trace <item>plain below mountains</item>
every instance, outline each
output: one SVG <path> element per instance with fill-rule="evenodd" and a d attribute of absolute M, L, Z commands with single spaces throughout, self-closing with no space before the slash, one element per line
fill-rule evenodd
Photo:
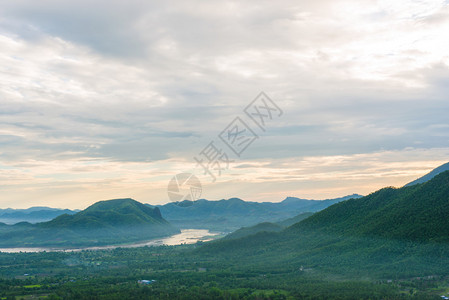
<path fill-rule="evenodd" d="M 0 247 L 31 247 L 42 246 L 65 247 L 70 246 L 74 247 L 126 243 L 171 235 L 181 231 L 172 225 L 162 217 L 159 208 L 152 208 L 131 199 L 116 199 L 97 202 L 86 209 L 72 215 L 68 214 L 61 215 L 50 221 L 33 224 L 23 222 L 12 225 L 0 224 Z"/>

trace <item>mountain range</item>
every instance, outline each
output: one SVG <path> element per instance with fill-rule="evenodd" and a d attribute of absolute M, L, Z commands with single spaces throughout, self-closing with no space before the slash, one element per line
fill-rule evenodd
<path fill-rule="evenodd" d="M 59 216 L 63 214 L 74 214 L 80 211 L 80 210 L 59 209 L 55 208 L 45 207 L 32 207 L 27 209 L 13 209 L 9 208 L 5 209 L 0 209 L 0 222 L 8 224 L 13 224 L 21 222 L 26 222 L 35 223 L 48 221 Z"/>
<path fill-rule="evenodd" d="M 0 247 L 32 246 L 86 246 L 123 243 L 170 235 L 179 232 L 179 228 L 205 228 L 210 230 L 229 231 L 240 229 L 222 241 L 229 242 L 265 235 L 277 239 L 285 235 L 290 236 L 275 243 L 282 246 L 286 240 L 296 241 L 297 237 L 314 231 L 314 236 L 345 236 L 418 242 L 447 242 L 449 234 L 449 222 L 446 216 L 449 206 L 448 196 L 449 192 L 447 178 L 449 172 L 443 170 L 449 165 L 446 164 L 402 188 L 384 188 L 365 197 L 355 194 L 340 198 L 325 200 L 309 200 L 290 197 L 279 203 L 263 202 L 265 203 L 247 202 L 237 198 L 216 201 L 200 200 L 194 202 L 186 201 L 156 206 L 140 203 L 132 199 L 118 199 L 98 202 L 82 211 L 75 211 L 36 207 L 25 210 L 0 210 L 2 216 L 45 215 L 58 214 L 50 221 L 36 223 L 22 222 L 12 225 L 0 223 Z M 266 246 L 271 243 L 267 239 Z M 302 240 L 307 241 L 303 235 Z"/>
<path fill-rule="evenodd" d="M 339 198 L 326 200 L 309 200 L 292 197 L 288 197 L 281 202 L 276 203 L 268 202 L 261 203 L 244 201 L 238 198 L 217 201 L 199 200 L 194 202 L 190 201 L 184 201 L 180 203 L 170 203 L 158 206 L 164 217 L 172 223 L 182 228 L 202 228 L 227 232 L 236 230 L 242 227 L 250 227 L 263 222 L 277 223 L 283 221 L 288 218 L 292 218 L 289 223 L 280 224 L 284 226 L 290 225 L 302 219 L 293 219 L 299 215 L 306 212 L 312 213 L 320 211 L 337 203 L 352 199 L 357 199 L 364 196 L 354 194 Z M 446 163 L 424 176 L 407 184 L 409 186 L 429 181 L 442 172 L 449 169 L 449 163 Z"/>
<path fill-rule="evenodd" d="M 254 231 L 248 230 L 239 236 L 234 233 L 227 238 L 211 242 L 198 249 L 198 254 L 228 261 L 237 260 L 242 257 L 247 258 L 237 263 L 264 268 L 303 268 L 325 270 L 355 275 L 393 277 L 399 274 L 410 276 L 439 274 L 449 275 L 446 266 L 449 262 L 449 190 L 449 170 L 435 176 L 426 182 L 400 188 L 385 188 L 358 199 L 350 199 L 331 206 L 283 230 L 266 223 L 253 227 Z"/>
<path fill-rule="evenodd" d="M 281 202 L 277 203 L 267 202 L 262 203 L 245 201 L 238 198 L 233 198 L 225 200 L 213 201 L 203 199 L 194 202 L 190 201 L 186 201 L 155 206 L 146 204 L 147 207 L 158 208 L 165 219 L 180 228 L 191 228 L 206 229 L 218 231 L 229 232 L 244 226 L 251 226 L 261 222 L 278 222 L 305 212 L 316 212 L 338 202 L 352 198 L 358 198 L 363 196 L 355 194 L 339 198 L 326 200 L 309 200 L 292 197 L 287 198 Z M 63 214 L 74 215 L 80 210 L 57 209 L 45 207 L 34 207 L 24 210 L 6 209 L 0 210 L 0 222 L 8 224 L 13 224 L 21 222 L 37 223 L 49 221 Z"/>
<path fill-rule="evenodd" d="M 116 200 L 101 201 L 94 204 L 84 210 L 74 214 L 63 214 L 50 221 L 33 224 L 22 222 L 12 225 L 0 224 L 0 247 L 31 247 L 42 246 L 65 247 L 89 246 L 125 243 L 136 241 L 147 240 L 170 235 L 181 232 L 162 217 L 159 208 L 153 208 L 131 199 L 114 199 Z"/>
<path fill-rule="evenodd" d="M 287 198 L 281 202 L 276 203 L 270 202 L 251 202 L 236 198 L 232 198 L 227 200 L 211 201 L 202 199 L 194 202 L 190 201 L 184 201 L 180 203 L 170 203 L 158 206 L 163 216 L 173 224 L 182 228 L 200 228 L 228 232 L 238 229 L 245 226 L 252 226 L 262 222 L 279 222 L 305 212 L 315 212 L 339 202 L 353 198 L 359 198 L 363 196 L 356 194 L 351 195 L 339 198 L 326 200 L 309 200 L 292 197 Z"/>
<path fill-rule="evenodd" d="M 398 188 L 387 187 L 360 198 L 350 198 L 336 203 L 316 212 L 303 213 L 276 223 L 266 221 L 239 229 L 219 240 L 175 247 L 153 247 L 60 253 L 29 253 L 17 254 L 1 253 L 1 273 L 9 275 L 8 288 L 22 297 L 25 290 L 33 289 L 33 295 L 38 288 L 44 297 L 56 290 L 58 297 L 79 299 L 80 290 L 86 299 L 100 294 L 105 299 L 158 298 L 217 299 L 445 299 L 448 291 L 449 266 L 449 222 L 447 216 L 449 209 L 449 171 L 444 171 L 424 182 Z M 63 215 L 50 222 L 36 224 L 22 223 L 11 226 L 0 224 L 0 230 L 13 227 L 31 230 L 39 234 L 31 237 L 45 239 L 45 234 L 62 233 L 52 238 L 75 238 L 87 243 L 105 242 L 104 236 L 118 234 L 119 241 L 142 238 L 132 231 L 147 226 L 147 232 L 155 233 L 154 226 L 170 226 L 162 217 L 160 208 L 141 204 L 129 198 L 98 202 L 87 209 L 74 215 Z M 231 212 L 248 207 L 257 207 L 237 199 L 202 204 L 205 206 L 218 206 Z M 196 203 L 182 202 L 177 205 L 182 208 L 195 207 Z M 298 201 L 289 199 L 280 205 L 288 206 Z M 14 238 L 2 232 L 0 241 Z M 4 279 L 0 284 L 0 290 L 6 290 L 7 286 Z M 19 235 L 15 242 L 30 242 Z M 91 228 L 98 228 L 99 232 L 89 233 Z M 245 218 L 244 212 L 240 212 L 240 217 Z M 64 236 L 71 229 L 72 235 Z"/>
<path fill-rule="evenodd" d="M 327 200 L 308 200 L 290 197 L 279 203 L 264 202 L 266 203 L 247 202 L 237 198 L 217 201 L 200 200 L 195 202 L 187 201 L 180 203 L 170 203 L 159 206 L 154 206 L 143 204 L 132 199 L 120 199 L 101 201 L 94 204 L 82 211 L 61 210 L 44 207 L 35 207 L 24 210 L 5 209 L 1 212 L 3 217 L 7 217 L 11 220 L 29 219 L 40 220 L 56 215 L 52 220 L 35 223 L 20 221 L 11 226 L 0 222 L 0 247 L 35 247 L 40 246 L 67 247 L 90 246 L 123 243 L 149 239 L 178 233 L 180 228 L 200 228 L 224 232 L 230 232 L 245 226 L 252 226 L 262 221 L 285 222 L 278 225 L 280 229 L 309 215 L 333 204 L 347 199 L 361 197 L 360 195 L 352 195 L 340 198 Z M 253 228 L 246 231 L 254 232 Z"/>

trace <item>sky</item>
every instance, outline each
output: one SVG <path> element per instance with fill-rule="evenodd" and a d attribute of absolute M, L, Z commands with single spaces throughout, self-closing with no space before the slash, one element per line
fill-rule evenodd
<path fill-rule="evenodd" d="M 245 200 L 278 202 L 289 196 L 310 199 L 328 199 L 355 193 L 366 195 L 386 186 L 399 187 L 449 161 L 449 37 L 449 1 L 431 0 L 413 0 L 221 1 L 154 1 L 16 0 L 0 2 L 0 208 L 42 206 L 82 209 L 99 200 L 129 197 L 145 203 L 162 204 L 171 201 L 167 193 L 169 181 L 179 173 L 194 174 L 202 184 L 201 198 L 214 200 L 238 197 Z M 237 156 L 226 142 L 227 130 L 240 120 L 253 138 Z M 244 112 L 261 101 L 260 92 L 266 93 L 264 123 L 262 128 Z M 212 148 L 221 160 L 204 171 L 206 156 Z"/>

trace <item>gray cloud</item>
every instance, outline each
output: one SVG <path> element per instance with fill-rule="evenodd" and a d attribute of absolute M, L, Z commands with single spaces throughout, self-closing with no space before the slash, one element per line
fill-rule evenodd
<path fill-rule="evenodd" d="M 138 1 L 33 1 L 19 0 L 2 4 L 0 39 L 1 54 L 0 59 L 0 163 L 18 164 L 28 160 L 52 163 L 61 159 L 76 160 L 93 159 L 125 164 L 159 162 L 171 171 L 173 159 L 186 164 L 213 139 L 224 151 L 227 147 L 218 141 L 217 135 L 237 116 L 244 118 L 243 108 L 263 89 L 284 111 L 284 115 L 270 123 L 265 133 L 254 127 L 260 137 L 244 154 L 237 170 L 250 170 L 252 164 L 244 160 L 291 159 L 301 157 L 370 154 L 408 149 L 440 149 L 448 147 L 447 92 L 449 73 L 449 48 L 445 36 L 449 25 L 448 4 L 440 1 L 411 2 L 401 6 L 390 1 L 284 1 L 279 2 L 263 1 L 206 3 L 202 1 L 167 1 L 162 3 Z M 443 157 L 435 157 L 435 161 L 445 161 Z"/>

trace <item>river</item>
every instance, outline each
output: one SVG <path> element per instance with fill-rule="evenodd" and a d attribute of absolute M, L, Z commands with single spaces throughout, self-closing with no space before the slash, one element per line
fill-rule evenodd
<path fill-rule="evenodd" d="M 0 248 L 0 252 L 12 253 L 27 252 L 69 252 L 87 250 L 103 250 L 119 248 L 131 248 L 148 246 L 175 245 L 187 244 L 191 244 L 195 243 L 199 241 L 208 241 L 212 240 L 221 233 L 211 232 L 205 229 L 182 229 L 181 233 L 173 235 L 168 237 L 146 241 L 143 241 L 134 243 L 117 245 L 111 245 L 91 247 L 71 248 L 64 249 L 64 248 L 37 247 L 35 248 Z"/>

